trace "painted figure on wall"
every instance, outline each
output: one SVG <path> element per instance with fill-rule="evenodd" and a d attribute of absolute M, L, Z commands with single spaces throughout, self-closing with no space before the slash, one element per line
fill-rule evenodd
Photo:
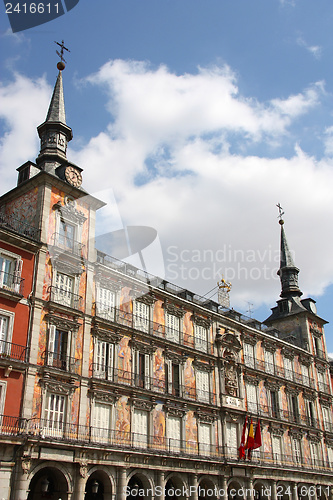
<path fill-rule="evenodd" d="M 268 402 L 266 389 L 264 385 L 264 381 L 260 381 L 259 386 L 259 403 L 261 408 L 263 412 L 268 413 Z"/>
<path fill-rule="evenodd" d="M 123 324 L 130 326 L 131 326 L 132 322 L 132 304 L 131 289 L 128 287 L 124 287 L 121 292 L 120 301 L 119 321 Z"/>
<path fill-rule="evenodd" d="M 268 426 L 264 426 L 262 430 L 262 436 L 264 448 L 264 452 L 270 455 L 272 455 L 272 448 L 271 437 L 270 433 L 268 429 Z"/>
<path fill-rule="evenodd" d="M 130 337 L 123 337 L 119 343 L 118 366 L 118 380 L 124 383 L 131 383 L 131 349 L 129 345 Z"/>
<path fill-rule="evenodd" d="M 197 435 L 197 424 L 195 416 L 193 411 L 188 411 L 187 415 L 186 416 L 185 425 L 186 445 L 188 449 L 195 450 L 197 449 L 198 440 Z"/>
<path fill-rule="evenodd" d="M 153 361 L 153 383 L 154 387 L 158 388 L 162 391 L 164 391 L 165 385 L 165 361 L 163 356 L 163 352 L 161 348 L 159 348 L 155 351 Z"/>
<path fill-rule="evenodd" d="M 124 396 L 117 401 L 116 408 L 116 439 L 120 442 L 125 442 L 130 440 L 130 407 L 128 404 L 128 398 Z"/>
<path fill-rule="evenodd" d="M 162 447 L 165 445 L 165 413 L 163 410 L 163 405 L 158 403 L 153 411 L 153 441 L 154 445 L 158 445 Z"/>
<path fill-rule="evenodd" d="M 238 378 L 236 369 L 234 365 L 232 364 L 227 364 L 225 367 L 225 389 L 227 394 L 231 396 L 236 397 L 238 396 Z"/>
<path fill-rule="evenodd" d="M 194 336 L 193 323 L 191 319 L 192 313 L 188 312 L 186 312 L 184 316 L 184 337 L 183 335 L 184 340 L 184 344 L 189 346 L 194 347 Z"/>
<path fill-rule="evenodd" d="M 186 395 L 192 398 L 195 398 L 196 394 L 195 387 L 195 376 L 194 369 L 192 365 L 193 361 L 193 358 L 187 358 L 185 365 L 184 372 L 184 379 L 185 391 Z"/>

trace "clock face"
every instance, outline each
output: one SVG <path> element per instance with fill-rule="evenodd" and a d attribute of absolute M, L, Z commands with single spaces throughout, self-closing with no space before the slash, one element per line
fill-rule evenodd
<path fill-rule="evenodd" d="M 315 315 L 317 313 L 317 309 L 315 304 L 312 302 L 309 303 L 310 309 Z"/>
<path fill-rule="evenodd" d="M 82 176 L 80 172 L 75 168 L 71 166 L 67 166 L 65 170 L 65 177 L 68 183 L 75 187 L 79 187 L 82 183 Z"/>

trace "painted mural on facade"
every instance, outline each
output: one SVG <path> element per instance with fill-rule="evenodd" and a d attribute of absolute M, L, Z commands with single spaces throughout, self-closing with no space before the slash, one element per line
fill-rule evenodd
<path fill-rule="evenodd" d="M 123 383 L 131 384 L 131 364 L 132 366 L 131 359 L 131 349 L 129 345 L 130 337 L 123 336 L 119 343 L 118 360 L 118 380 Z"/>
<path fill-rule="evenodd" d="M 154 409 L 152 413 L 153 425 L 153 444 L 159 446 L 163 447 L 165 444 L 165 432 L 166 424 L 165 413 L 163 409 L 163 404 L 157 404 Z"/>
<path fill-rule="evenodd" d="M 132 299 L 131 288 L 127 287 L 123 287 L 120 294 L 120 302 L 119 321 L 120 323 L 129 326 L 133 325 L 132 324 L 132 316 L 133 308 Z"/>
<path fill-rule="evenodd" d="M 272 449 L 271 434 L 270 434 L 268 425 L 264 425 L 262 429 L 262 439 L 264 450 L 264 452 L 271 456 L 272 456 Z"/>
<path fill-rule="evenodd" d="M 153 359 L 153 385 L 156 389 L 157 388 L 163 392 L 165 387 L 165 361 L 163 355 L 163 351 L 160 347 L 154 352 Z"/>
<path fill-rule="evenodd" d="M 194 369 L 192 365 L 193 361 L 193 358 L 187 358 L 184 369 L 184 379 L 185 393 L 188 397 L 193 398 L 195 398 L 196 393 L 195 386 L 195 374 Z"/>
<path fill-rule="evenodd" d="M 120 442 L 125 441 L 130 439 L 131 420 L 130 415 L 130 407 L 128 403 L 128 397 L 123 396 L 118 399 L 116 406 L 116 439 Z"/>
<path fill-rule="evenodd" d="M 194 347 L 194 331 L 192 319 L 191 320 L 192 313 L 188 312 L 186 312 L 183 319 L 183 324 L 184 328 L 183 333 L 184 345 L 187 345 L 191 347 Z"/>
<path fill-rule="evenodd" d="M 264 380 L 261 380 L 259 383 L 258 390 L 259 388 L 259 404 L 261 409 L 266 413 L 268 412 L 268 403 L 267 392 L 264 384 Z"/>
<path fill-rule="evenodd" d="M 31 226 L 35 226 L 36 220 L 37 204 L 38 196 L 38 189 L 37 187 L 7 203 L 5 207 L 5 214 L 11 216 L 15 219 L 23 222 Z"/>
<path fill-rule="evenodd" d="M 185 422 L 185 430 L 186 448 L 193 451 L 193 450 L 197 450 L 198 446 L 198 435 L 197 422 L 193 411 L 188 411 L 186 415 Z"/>

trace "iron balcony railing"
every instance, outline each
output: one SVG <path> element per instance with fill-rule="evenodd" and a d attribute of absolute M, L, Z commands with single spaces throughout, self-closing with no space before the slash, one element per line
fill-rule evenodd
<path fill-rule="evenodd" d="M 93 377 L 102 380 L 107 380 L 114 383 L 122 385 L 131 385 L 129 386 L 149 390 L 163 394 L 169 394 L 181 398 L 215 405 L 217 404 L 216 395 L 208 391 L 203 390 L 187 385 L 181 385 L 175 382 L 169 383 L 165 378 L 153 377 L 138 374 L 131 372 L 118 369 L 95 363 L 92 366 L 92 371 Z"/>
<path fill-rule="evenodd" d="M 332 462 L 308 456 L 298 455 L 289 455 L 258 450 L 252 451 L 250 458 L 240 460 L 237 448 L 209 443 L 201 443 L 196 439 L 185 439 L 174 437 L 170 438 L 162 435 L 155 435 L 141 434 L 128 431 L 65 423 L 59 415 L 57 420 L 35 419 L 27 420 L 15 417 L 0 415 L 0 437 L 13 436 L 26 436 L 43 440 L 60 441 L 72 444 L 89 444 L 105 448 L 116 449 L 124 451 L 141 451 L 147 453 L 170 456 L 176 455 L 183 456 L 194 456 L 209 459 L 217 460 L 223 463 L 247 463 L 260 464 L 264 466 L 286 467 L 293 469 L 319 470 L 330 472 L 333 466 Z"/>
<path fill-rule="evenodd" d="M 20 220 L 9 214 L 5 214 L 0 211 L 0 226 L 6 229 L 13 231 L 31 239 L 35 241 L 40 241 L 40 230 L 27 223 Z"/>
<path fill-rule="evenodd" d="M 315 355 L 321 359 L 326 360 L 326 356 L 325 352 L 321 349 L 320 348 L 316 348 L 315 353 Z"/>
<path fill-rule="evenodd" d="M 1 288 L 12 293 L 19 295 L 23 295 L 24 281 L 25 280 L 19 277 L 14 274 L 10 274 L 3 271 L 0 271 L 0 288 Z"/>
<path fill-rule="evenodd" d="M 50 367 L 55 368 L 61 370 L 67 371 L 74 374 L 79 374 L 81 360 L 68 356 L 58 352 L 45 351 L 44 356 L 45 361 L 44 364 Z"/>
<path fill-rule="evenodd" d="M 72 254 L 77 256 L 81 256 L 84 245 L 80 242 L 74 240 L 74 239 L 59 233 L 54 233 L 51 238 L 50 244 L 64 251 Z"/>
<path fill-rule="evenodd" d="M 20 345 L 5 341 L 0 341 L 0 363 L 2 359 L 6 359 L 19 361 L 23 362 L 27 362 L 29 358 L 29 351 L 28 347 Z"/>
<path fill-rule="evenodd" d="M 330 388 L 329 384 L 328 384 L 324 382 L 319 381 L 318 383 L 318 387 L 319 391 L 326 393 L 330 393 Z"/>
<path fill-rule="evenodd" d="M 306 426 L 314 427 L 318 430 L 320 425 L 317 418 L 302 414 L 296 414 L 290 411 L 267 405 L 259 404 L 248 402 L 247 407 L 248 412 L 255 415 L 264 417 L 268 417 L 290 422 L 291 423 L 295 423 Z"/>
<path fill-rule="evenodd" d="M 182 329 L 174 329 L 153 321 L 149 319 L 121 309 L 104 305 L 97 302 L 94 305 L 96 317 L 132 328 L 148 334 L 162 338 L 174 343 L 188 346 L 206 353 L 213 353 L 213 344 L 209 341 L 183 332 Z"/>
<path fill-rule="evenodd" d="M 48 289 L 49 296 L 49 300 L 64 306 L 69 307 L 73 309 L 80 310 L 82 309 L 83 298 L 82 297 L 67 290 L 66 288 L 54 286 L 50 286 Z"/>
<path fill-rule="evenodd" d="M 251 368 L 260 371 L 264 372 L 267 374 L 284 378 L 287 381 L 291 381 L 314 389 L 315 385 L 314 381 L 309 377 L 305 376 L 301 374 L 277 365 L 272 363 L 268 363 L 262 360 L 258 360 L 250 356 L 244 355 L 244 367 Z"/>
<path fill-rule="evenodd" d="M 333 425 L 332 423 L 328 421 L 325 421 L 323 422 L 324 426 L 324 430 L 328 432 L 333 433 Z"/>

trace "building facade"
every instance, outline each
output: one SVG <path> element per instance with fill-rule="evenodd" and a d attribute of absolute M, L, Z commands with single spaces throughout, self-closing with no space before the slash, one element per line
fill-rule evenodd
<path fill-rule="evenodd" d="M 151 275 L 95 249 L 95 213 L 105 204 L 81 189 L 82 169 L 67 160 L 66 150 L 73 133 L 66 123 L 62 78 L 60 70 L 46 119 L 38 128 L 41 145 L 36 162 L 27 162 L 18 169 L 18 186 L 0 198 L 1 254 L 0 317 L 12 324 L 13 336 L 3 326 L 1 341 L 6 349 L 0 355 L 1 420 L 0 424 L 1 476 L 0 497 L 13 500 L 38 500 L 44 498 L 57 500 L 156 499 L 235 499 L 332 500 L 333 440 L 332 381 L 323 328 L 325 321 L 319 317 L 313 299 L 303 299 L 298 284 L 298 270 L 293 262 L 281 219 L 281 297 L 264 324 Z M 250 458 L 240 459 L 238 450 L 246 416 L 261 424 L 262 444 Z M 12 290 L 8 289 L 4 277 L 13 275 Z M 24 357 L 16 360 L 17 346 L 22 346 Z M 23 294 L 19 279 L 25 279 L 27 286 Z"/>

